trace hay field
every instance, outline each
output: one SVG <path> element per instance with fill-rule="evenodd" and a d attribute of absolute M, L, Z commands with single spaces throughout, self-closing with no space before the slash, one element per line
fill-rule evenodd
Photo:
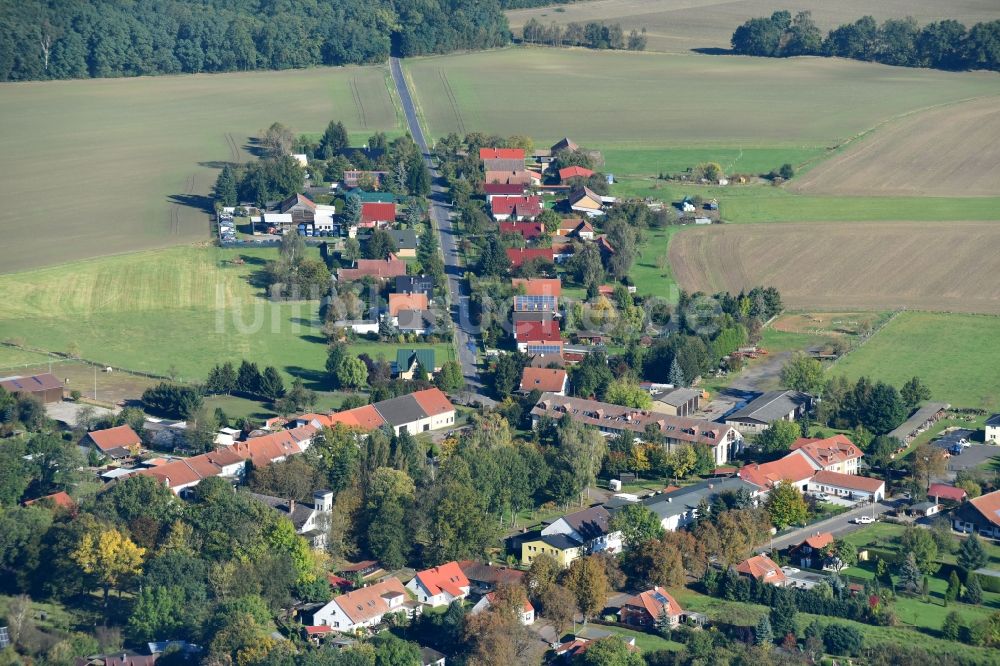
<path fill-rule="evenodd" d="M 173 367 L 182 381 L 201 381 L 209 368 L 218 361 L 246 359 L 277 367 L 289 379 L 300 376 L 310 388 L 328 389 L 325 376 L 326 340 L 322 333 L 318 301 L 269 302 L 251 284 L 252 274 L 277 255 L 275 250 L 224 250 L 216 247 L 187 247 L 161 249 L 75 262 L 63 266 L 0 276 L 0 291 L 6 296 L 0 313 L 0 340 L 14 340 L 50 352 L 68 353 L 74 344 L 83 358 L 116 367 L 161 374 Z M 385 344 L 373 351 L 370 345 L 359 345 L 355 352 L 383 353 L 394 359 L 397 345 Z M 3 366 L 31 362 L 15 353 L 0 353 Z M 434 346 L 441 361 L 452 358 L 453 348 L 449 343 Z M 235 266 L 230 260 L 242 256 L 247 263 Z"/>
<path fill-rule="evenodd" d="M 883 127 L 792 181 L 789 189 L 796 192 L 815 194 L 887 196 L 988 196 L 1000 194 L 1000 96 L 980 99 L 921 112 Z"/>
<path fill-rule="evenodd" d="M 931 390 L 933 399 L 948 402 L 957 407 L 980 407 L 995 413 L 1000 407 L 1000 386 L 997 382 L 1000 354 L 1000 318 L 995 316 L 909 312 L 904 312 L 880 329 L 869 341 L 834 364 L 829 372 L 855 378 L 863 375 L 888 381 L 899 386 L 915 375 L 921 377 Z"/>
<path fill-rule="evenodd" d="M 24 270 L 79 259 L 210 239 L 208 219 L 203 209 L 221 162 L 246 160 L 248 139 L 277 119 L 299 132 L 321 132 L 330 119 L 342 119 L 350 131 L 364 137 L 377 130 L 399 130 L 395 105 L 386 85 L 384 67 L 349 67 L 288 71 L 0 84 L 0 155 L 0 198 L 6 203 L 0 210 L 4 239 L 0 246 L 0 273 Z"/>
<path fill-rule="evenodd" d="M 995 73 L 957 73 L 889 67 L 875 64 L 821 58 L 771 59 L 722 56 L 689 56 L 566 49 L 514 48 L 498 51 L 407 60 L 404 65 L 415 86 L 415 98 L 431 136 L 438 137 L 456 130 L 532 135 L 538 145 L 547 145 L 567 135 L 583 145 L 640 149 L 705 147 L 786 148 L 798 156 L 806 149 L 831 147 L 894 116 L 942 103 L 996 93 Z M 783 157 L 777 150 L 768 160 Z"/>
<path fill-rule="evenodd" d="M 1000 313 L 1000 257 L 995 250 L 1000 244 L 1000 226 L 994 222 L 870 222 L 866 223 L 799 223 L 728 225 L 686 229 L 674 237 L 669 248 L 670 263 L 675 281 L 687 291 L 736 291 L 758 285 L 777 286 L 788 308 L 836 311 L 897 309 L 902 308 L 949 312 Z"/>
<path fill-rule="evenodd" d="M 515 35 L 520 36 L 523 25 L 532 17 L 544 24 L 597 21 L 608 23 L 618 22 L 626 30 L 647 28 L 647 50 L 675 52 L 697 49 L 728 49 L 730 37 L 737 26 L 752 17 L 766 16 L 777 10 L 811 11 L 818 26 L 825 31 L 847 22 L 852 22 L 865 15 L 872 15 L 880 22 L 886 19 L 913 16 L 921 24 L 944 19 L 955 19 L 968 25 L 1000 18 L 1000 6 L 989 0 L 886 0 L 877 4 L 860 0 L 799 0 L 795 3 L 767 0 L 592 0 L 565 5 L 508 11 L 507 16 Z"/>

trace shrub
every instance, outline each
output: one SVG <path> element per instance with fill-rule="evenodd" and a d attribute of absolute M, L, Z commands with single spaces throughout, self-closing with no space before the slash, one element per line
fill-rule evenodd
<path fill-rule="evenodd" d="M 853 627 L 845 625 L 831 624 L 824 628 L 822 637 L 825 649 L 828 653 L 836 655 L 844 655 L 853 656 L 859 654 L 862 646 L 862 637 L 859 631 Z"/>

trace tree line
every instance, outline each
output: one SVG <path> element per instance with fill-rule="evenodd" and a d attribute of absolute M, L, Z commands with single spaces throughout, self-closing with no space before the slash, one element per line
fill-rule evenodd
<path fill-rule="evenodd" d="M 391 53 L 406 56 L 495 47 L 509 43 L 510 32 L 499 0 L 426 0 L 418 4 L 401 0 L 347 0 L 335 3 L 316 2 L 288 3 L 260 0 L 233 3 L 226 0 L 168 0 L 161 2 L 143 1 L 123 4 L 112 0 L 73 0 L 55 3 L 31 0 L 0 6 L 0 81 L 113 77 L 187 73 L 241 71 L 384 62 Z"/>
<path fill-rule="evenodd" d="M 645 49 L 647 42 L 645 27 L 640 31 L 633 29 L 627 35 L 618 22 L 608 25 L 595 21 L 584 24 L 572 22 L 562 26 L 553 22 L 548 27 L 536 19 L 532 18 L 523 26 L 522 37 L 524 42 L 534 44 L 544 44 L 554 46 L 583 46 L 587 48 L 640 51 Z"/>
<path fill-rule="evenodd" d="M 852 23 L 842 25 L 823 35 L 808 11 L 799 12 L 793 17 L 789 11 L 776 11 L 771 16 L 750 19 L 735 30 L 730 41 L 735 52 L 744 55 L 775 57 L 814 55 L 848 58 L 899 66 L 933 68 L 951 70 L 1000 70 L 1000 21 L 980 22 L 967 29 L 962 23 L 950 19 L 929 23 L 921 28 L 912 17 L 888 19 L 879 25 L 872 16 L 865 16 Z"/>

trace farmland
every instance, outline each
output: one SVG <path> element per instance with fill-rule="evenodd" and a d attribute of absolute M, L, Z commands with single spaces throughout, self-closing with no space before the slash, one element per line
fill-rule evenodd
<path fill-rule="evenodd" d="M 0 247 L 0 272 L 19 271 L 72 260 L 208 240 L 207 197 L 221 162 L 246 160 L 252 137 L 276 120 L 300 132 L 320 132 L 331 119 L 341 119 L 357 139 L 379 130 L 399 131 L 395 105 L 388 91 L 383 67 L 351 67 L 288 71 L 3 84 L 0 100 L 0 152 L 5 156 L 0 171 L 0 197 L 7 203 L 0 211 L 0 224 L 6 237 Z"/>
<path fill-rule="evenodd" d="M 1000 286 L 995 278 L 1000 270 L 1000 259 L 993 250 L 1000 241 L 1000 225 L 984 222 L 919 223 L 915 222 L 882 222 L 876 223 L 726 225 L 684 230 L 670 244 L 669 255 L 674 277 L 683 289 L 713 293 L 724 290 L 735 291 L 761 284 L 778 287 L 787 307 L 835 310 L 874 310 L 899 308 L 961 312 L 1000 313 Z"/>
<path fill-rule="evenodd" d="M 958 0 L 944 4 L 930 0 L 892 0 L 875 4 L 861 0 L 843 0 L 836 2 L 824 2 L 820 0 L 801 0 L 793 5 L 772 0 L 737 0 L 733 2 L 719 2 L 715 0 L 596 0 L 560 6 L 509 11 L 508 18 L 514 33 L 519 36 L 524 23 L 533 17 L 544 24 L 595 21 L 620 23 L 626 31 L 646 28 L 648 41 L 647 50 L 681 52 L 697 49 L 728 49 L 730 38 L 735 28 L 749 18 L 768 15 L 777 10 L 810 11 L 818 26 L 825 31 L 842 23 L 852 22 L 864 15 L 872 15 L 880 22 L 886 19 L 913 16 L 921 24 L 950 18 L 969 24 L 1000 18 L 997 7 L 981 0 Z"/>
<path fill-rule="evenodd" d="M 1000 194 L 1000 144 L 995 140 L 1000 133 L 1000 98 L 990 97 L 956 105 L 941 107 L 907 117 L 880 129 L 792 182 L 792 190 L 799 192 L 825 194 L 979 196 Z"/>
<path fill-rule="evenodd" d="M 992 316 L 907 312 L 897 316 L 870 339 L 867 343 L 840 360 L 833 367 L 832 372 L 842 373 L 852 378 L 868 375 L 900 385 L 914 375 L 920 376 L 930 388 L 934 399 L 946 401 L 958 407 L 979 407 L 995 411 L 1000 407 L 1000 389 L 996 380 L 1000 355 L 1000 318 Z"/>
<path fill-rule="evenodd" d="M 823 156 L 826 150 L 895 116 L 932 106 L 996 92 L 995 75 L 984 73 L 957 73 L 897 68 L 833 59 L 765 59 L 734 57 L 706 57 L 561 49 L 526 48 L 408 60 L 404 64 L 416 91 L 416 102 L 431 136 L 474 131 L 532 136 L 537 145 L 548 145 L 567 135 L 583 145 L 607 151 L 609 172 L 650 175 L 684 168 L 710 158 L 749 171 L 769 170 L 787 161 L 797 164 Z M 571 99 L 585 104 L 585 112 L 575 112 Z M 501 90 L 517 90 L 517 95 L 497 95 Z"/>
<path fill-rule="evenodd" d="M 301 377 L 310 388 L 326 389 L 325 370 L 326 347 L 318 319 L 318 302 L 271 302 L 263 299 L 248 280 L 275 251 L 253 250 L 238 252 L 214 248 L 180 247 L 78 262 L 55 268 L 0 276 L 0 288 L 7 296 L 0 320 L 0 339 L 17 341 L 51 352 L 78 352 L 83 358 L 111 366 L 159 374 L 173 374 L 183 381 L 200 381 L 213 363 L 246 359 L 277 367 L 287 378 Z M 394 359 L 396 345 L 384 344 L 375 349 L 361 344 L 355 352 L 381 352 Z M 438 357 L 446 361 L 453 351 L 449 344 L 436 345 Z M 18 358 L 15 351 L 6 365 L 32 360 Z M 241 255 L 247 263 L 235 266 L 230 260 Z"/>

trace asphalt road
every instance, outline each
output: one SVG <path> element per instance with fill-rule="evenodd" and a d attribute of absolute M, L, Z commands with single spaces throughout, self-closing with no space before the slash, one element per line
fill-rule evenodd
<path fill-rule="evenodd" d="M 394 57 L 390 59 L 391 75 L 401 102 L 410 133 L 421 150 L 432 177 L 432 188 L 429 213 L 439 233 L 439 243 L 443 254 L 450 304 L 450 310 L 454 324 L 455 342 L 466 383 L 466 389 L 478 394 L 482 389 L 477 363 L 477 332 L 470 319 L 468 287 L 463 278 L 464 271 L 450 214 L 451 209 L 448 203 L 447 190 L 440 175 L 434 167 L 423 131 L 419 123 L 413 102 L 398 59 Z M 484 396 L 473 396 L 482 402 L 489 400 Z"/>
<path fill-rule="evenodd" d="M 780 550 L 792 545 L 800 543 L 807 537 L 818 532 L 830 532 L 836 538 L 863 528 L 865 526 L 852 523 L 852 520 L 862 515 L 872 515 L 872 507 L 869 503 L 863 506 L 814 524 L 774 537 L 767 546 L 758 548 L 756 552 L 768 552 L 772 550 Z M 879 516 L 893 509 L 894 501 L 884 501 L 875 505 L 874 510 L 875 516 Z"/>

